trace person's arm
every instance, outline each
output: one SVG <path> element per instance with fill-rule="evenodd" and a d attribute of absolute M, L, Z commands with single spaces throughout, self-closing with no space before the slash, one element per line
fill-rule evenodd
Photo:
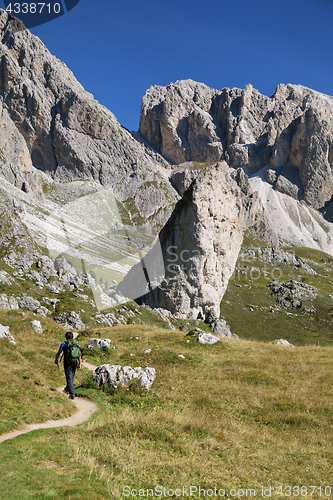
<path fill-rule="evenodd" d="M 59 363 L 58 362 L 59 357 L 60 357 L 62 351 L 59 347 L 59 349 L 56 355 L 55 360 L 55 364 Z"/>
<path fill-rule="evenodd" d="M 78 364 L 77 368 L 80 369 L 81 369 L 82 357 L 82 351 L 80 347 L 80 357 L 78 361 Z"/>
<path fill-rule="evenodd" d="M 55 358 L 55 362 L 57 365 L 58 361 L 58 360 L 60 356 L 63 351 L 66 344 L 64 341 L 60 346 Z"/>

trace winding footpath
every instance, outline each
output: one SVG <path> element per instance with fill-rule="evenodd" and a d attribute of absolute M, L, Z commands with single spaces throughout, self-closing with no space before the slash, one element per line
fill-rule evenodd
<path fill-rule="evenodd" d="M 77 407 L 77 412 L 73 416 L 59 420 L 51 420 L 44 423 L 26 425 L 23 427 L 0 436 L 0 443 L 26 433 L 39 429 L 55 428 L 59 427 L 68 426 L 73 427 L 89 420 L 93 414 L 98 410 L 98 406 L 91 400 L 84 398 L 77 397 L 71 402 Z M 97 367 L 86 361 L 82 361 L 82 365 L 86 368 L 93 371 Z M 59 387 L 56 391 L 63 392 L 64 387 Z"/>

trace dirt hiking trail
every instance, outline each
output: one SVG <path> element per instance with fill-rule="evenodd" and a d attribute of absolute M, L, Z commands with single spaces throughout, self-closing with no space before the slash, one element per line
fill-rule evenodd
<path fill-rule="evenodd" d="M 93 414 L 98 410 L 98 406 L 92 401 L 86 398 L 77 397 L 72 401 L 78 411 L 70 417 L 59 420 L 52 420 L 39 424 L 30 424 L 23 427 L 0 436 L 0 443 L 26 433 L 39 429 L 55 428 L 65 426 L 75 426 L 80 424 L 89 420 Z M 81 365 L 92 371 L 97 367 L 88 362 L 83 360 Z M 64 386 L 57 388 L 57 391 L 63 392 Z"/>

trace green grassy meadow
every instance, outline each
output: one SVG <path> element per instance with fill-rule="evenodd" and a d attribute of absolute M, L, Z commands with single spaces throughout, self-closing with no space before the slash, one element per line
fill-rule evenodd
<path fill-rule="evenodd" d="M 318 274 L 310 275 L 301 269 L 255 261 L 247 262 L 239 260 L 221 306 L 222 315 L 241 340 L 223 339 L 214 345 L 200 345 L 194 337 L 186 337 L 186 330 L 203 324 L 181 320 L 175 330 L 165 328 L 165 322 L 148 310 L 141 309 L 140 323 L 108 327 L 88 321 L 93 310 L 86 302 L 78 305 L 86 310 L 87 329 L 79 334 L 80 344 L 84 350 L 84 358 L 96 365 L 105 363 L 156 368 L 156 379 L 148 393 L 135 384 L 117 389 L 97 388 L 92 380 L 92 373 L 84 368 L 75 377 L 78 396 L 94 399 L 100 409 L 88 422 L 73 428 L 67 427 L 34 431 L 0 443 L 0 499 L 9 500 L 45 499 L 94 500 L 153 497 L 230 498 L 257 497 L 288 498 L 330 498 L 332 493 L 333 443 L 333 354 L 331 286 L 333 269 L 326 256 L 303 249 L 302 258 L 309 260 Z M 54 364 L 54 357 L 66 330 L 54 322 L 52 316 L 40 319 L 45 331 L 38 335 L 29 325 L 35 314 L 26 311 L 25 318 L 19 311 L 0 311 L 0 324 L 8 325 L 17 345 L 11 345 L 7 339 L 0 339 L 0 434 L 27 424 L 71 416 L 76 409 L 65 395 L 56 392 L 55 388 L 65 384 L 63 370 Z M 294 279 L 315 286 L 319 292 L 313 302 L 316 312 L 309 315 L 302 309 L 282 310 L 267 285 L 278 268 L 281 280 Z M 91 337 L 112 339 L 115 348 L 105 352 L 87 350 Z M 75 302 L 69 291 L 59 297 L 58 311 L 71 309 Z M 294 348 L 275 345 L 273 341 L 278 338 L 285 338 L 294 344 Z M 23 293 L 33 294 L 32 284 L 21 281 Z M 250 274 L 252 268 L 261 271 Z M 137 307 L 128 303 L 128 309 Z"/>
<path fill-rule="evenodd" d="M 223 488 L 230 499 L 230 489 L 255 488 L 258 497 L 261 488 L 271 486 L 277 491 L 279 486 L 331 486 L 333 454 L 333 431 L 332 348 L 306 346 L 291 348 L 256 341 L 240 340 L 224 340 L 212 346 L 198 344 L 194 338 L 186 337 L 184 332 L 153 328 L 147 325 L 126 325 L 100 331 L 102 337 L 113 339 L 116 349 L 100 355 L 93 353 L 84 357 L 94 363 L 106 362 L 143 367 L 147 365 L 155 367 L 157 376 L 148 394 L 134 385 L 128 389 L 103 390 L 93 386 L 91 373 L 83 370 L 76 378 L 78 394 L 95 399 L 100 409 L 88 423 L 72 428 L 39 430 L 0 444 L 1 498 L 20 500 L 41 498 L 64 499 L 88 499 L 123 498 L 126 485 L 137 492 L 161 486 L 170 490 L 182 487 L 199 486 L 204 489 Z M 53 363 L 53 355 L 59 335 L 48 331 L 53 341 L 44 338 L 37 362 L 25 342 L 29 340 L 30 350 L 37 338 L 17 334 L 17 347 L 11 347 L 7 341 L 1 341 L 1 373 L 6 365 L 13 367 L 12 352 L 16 353 L 15 376 L 9 397 L 18 403 L 11 408 L 12 416 L 3 431 L 22 423 L 66 416 L 71 412 L 70 401 L 49 389 L 62 383 L 62 376 Z M 5 390 L 1 389 L 2 412 L 6 405 Z M 82 335 L 80 341 L 83 348 L 87 345 L 88 337 Z M 312 496 L 309 490 L 303 498 L 318 497 L 319 490 Z M 18 360 L 24 360 L 24 369 L 16 365 Z M 153 349 L 149 355 L 142 354 L 148 348 Z M 30 405 L 37 411 L 29 415 Z M 24 399 L 28 410 L 21 408 Z"/>

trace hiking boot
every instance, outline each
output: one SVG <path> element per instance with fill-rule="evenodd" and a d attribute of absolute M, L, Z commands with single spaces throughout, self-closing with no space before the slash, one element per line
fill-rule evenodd
<path fill-rule="evenodd" d="M 69 398 L 73 400 L 75 399 L 75 395 L 70 395 Z"/>

